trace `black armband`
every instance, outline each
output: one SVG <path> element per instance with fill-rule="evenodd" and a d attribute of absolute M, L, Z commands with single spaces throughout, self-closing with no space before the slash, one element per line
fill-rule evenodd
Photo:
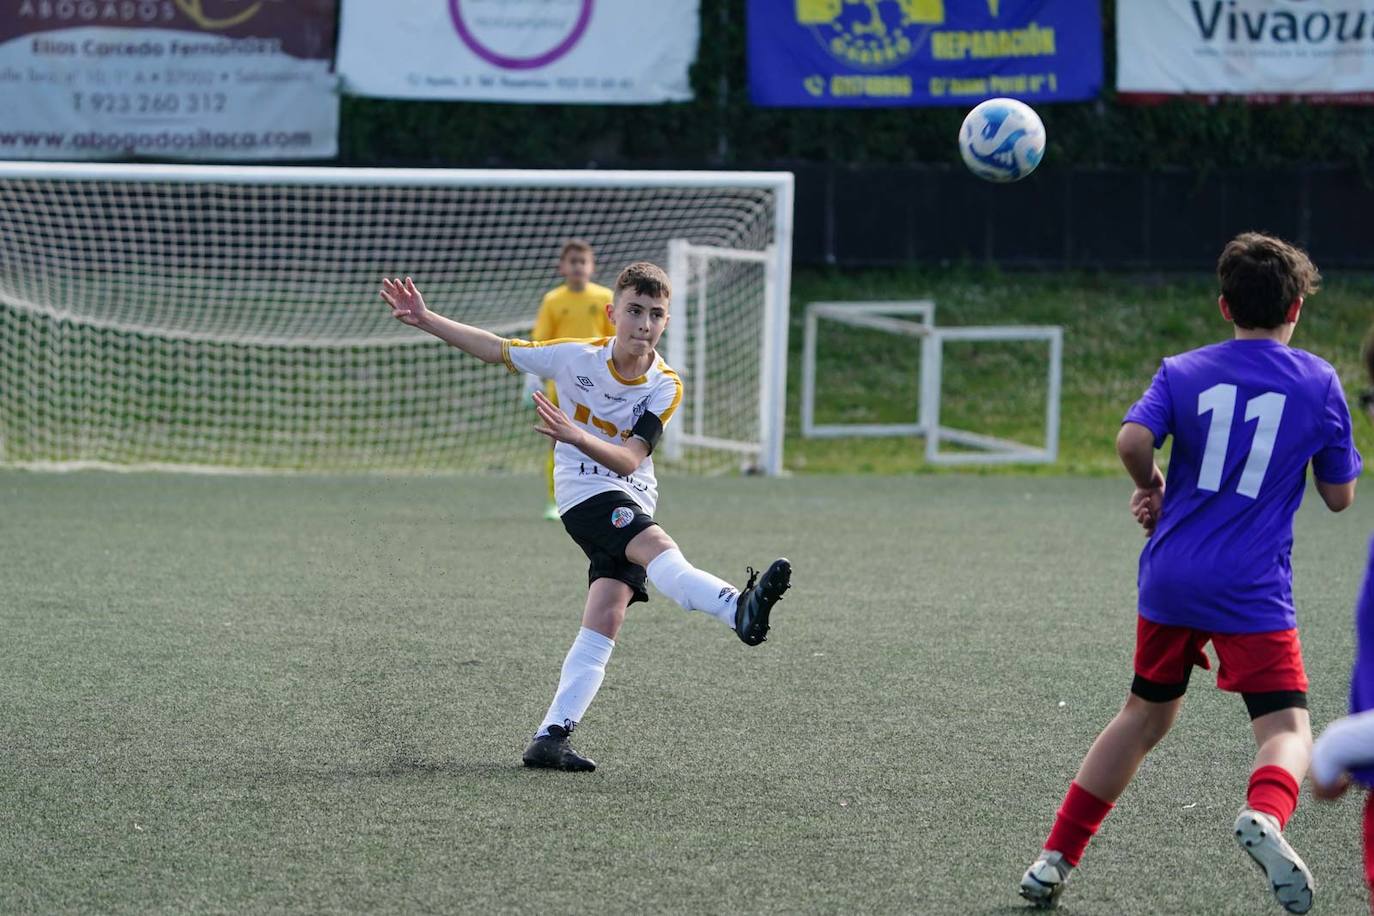
<path fill-rule="evenodd" d="M 642 440 L 647 444 L 651 455 L 662 435 L 663 429 L 662 422 L 657 415 L 646 410 L 635 423 L 631 432 L 633 436 Z"/>

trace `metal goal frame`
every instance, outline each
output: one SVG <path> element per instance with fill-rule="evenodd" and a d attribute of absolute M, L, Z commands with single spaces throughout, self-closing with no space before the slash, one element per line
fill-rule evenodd
<path fill-rule="evenodd" d="M 868 302 L 815 302 L 807 304 L 804 317 L 801 423 L 803 438 L 923 436 L 925 461 L 935 465 L 1053 463 L 1058 457 L 1062 379 L 1063 330 L 1061 326 L 1009 326 L 938 327 L 935 322 L 935 302 L 928 300 Z M 1047 387 L 1044 442 L 1029 444 L 942 425 L 940 420 L 945 341 L 1045 341 L 1048 347 Z M 814 420 L 819 324 L 822 319 L 850 326 L 868 328 L 917 339 L 921 358 L 918 401 L 914 423 L 819 424 Z M 949 451 L 941 448 L 944 442 L 976 451 Z"/>

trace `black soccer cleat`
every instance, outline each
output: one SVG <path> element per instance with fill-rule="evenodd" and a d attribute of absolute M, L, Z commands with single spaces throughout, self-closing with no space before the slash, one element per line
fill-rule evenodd
<path fill-rule="evenodd" d="M 594 761 L 577 753 L 571 746 L 569 739 L 572 729 L 556 725 L 551 725 L 547 735 L 537 737 L 528 745 L 523 754 L 522 761 L 526 767 L 555 769 L 576 772 L 592 772 L 597 767 Z"/>
<path fill-rule="evenodd" d="M 779 558 L 773 562 L 760 578 L 752 567 L 748 568 L 749 578 L 745 587 L 738 596 L 735 620 L 735 632 L 746 645 L 755 646 L 765 641 L 769 626 L 769 614 L 774 604 L 779 601 L 790 586 L 791 566 L 787 558 Z"/>

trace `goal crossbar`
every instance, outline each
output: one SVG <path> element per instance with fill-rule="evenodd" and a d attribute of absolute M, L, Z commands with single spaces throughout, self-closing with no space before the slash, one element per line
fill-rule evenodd
<path fill-rule="evenodd" d="M 640 188 L 765 188 L 792 191 L 795 177 L 789 172 L 725 171 L 485 169 L 352 168 L 277 166 L 0 161 L 0 179 L 248 184 L 345 186 L 349 185 L 429 187 L 448 186 L 527 188 L 577 187 Z"/>

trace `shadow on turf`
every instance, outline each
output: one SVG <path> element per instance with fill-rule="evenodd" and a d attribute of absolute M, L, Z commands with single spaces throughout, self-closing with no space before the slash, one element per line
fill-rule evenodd
<path fill-rule="evenodd" d="M 259 780 L 277 782 L 309 782 L 323 780 L 366 779 L 394 779 L 424 777 L 442 777 L 462 779 L 511 779 L 521 777 L 531 772 L 517 758 L 507 761 L 495 761 L 429 760 L 401 757 L 377 766 L 343 766 L 335 768 L 295 769 L 288 768 L 274 769 L 256 774 Z"/>

